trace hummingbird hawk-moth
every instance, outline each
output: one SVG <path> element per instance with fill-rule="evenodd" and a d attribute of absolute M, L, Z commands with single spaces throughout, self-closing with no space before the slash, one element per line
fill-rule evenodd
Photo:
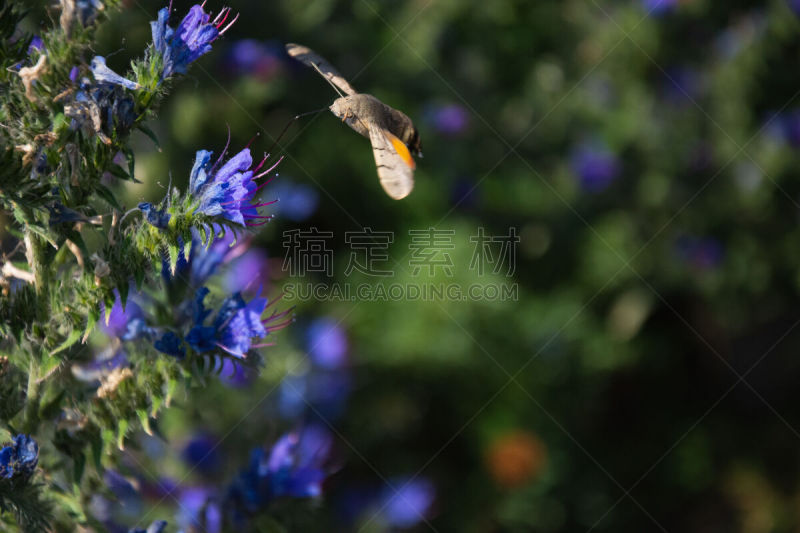
<path fill-rule="evenodd" d="M 386 193 L 392 198 L 398 200 L 407 196 L 413 189 L 413 172 L 416 166 L 412 153 L 421 157 L 421 145 L 418 132 L 409 117 L 368 94 L 358 93 L 349 83 L 330 63 L 307 47 L 290 43 L 285 46 L 288 54 L 308 66 L 312 67 L 328 81 L 340 95 L 329 108 L 333 114 L 340 118 L 359 134 L 370 139 L 380 182 Z"/>

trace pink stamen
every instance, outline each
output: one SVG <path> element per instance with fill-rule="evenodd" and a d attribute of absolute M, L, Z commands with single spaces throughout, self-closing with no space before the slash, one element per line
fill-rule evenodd
<path fill-rule="evenodd" d="M 240 353 L 228 348 L 223 345 L 219 343 L 215 344 L 228 353 L 232 355 L 240 357 L 244 359 L 248 355 L 245 353 Z"/>
<path fill-rule="evenodd" d="M 285 294 L 286 293 L 281 293 L 279 296 L 272 300 L 274 301 L 270 302 L 269 302 L 265 308 L 265 310 L 268 309 L 283 298 Z"/>
<path fill-rule="evenodd" d="M 238 12 L 237 14 L 234 18 L 224 29 L 220 30 L 219 34 L 222 35 L 238 20 L 239 16 Z"/>
<path fill-rule="evenodd" d="M 293 323 L 296 320 L 293 318 L 290 319 L 280 324 L 274 325 L 276 326 L 270 326 L 266 328 L 269 333 L 283 329 Z"/>
<path fill-rule="evenodd" d="M 278 320 L 282 318 L 288 314 L 294 311 L 294 306 L 293 306 L 283 311 L 278 313 L 274 313 L 267 318 L 261 321 L 265 324 L 271 321 Z M 268 305 L 265 309 L 269 307 Z"/>
<path fill-rule="evenodd" d="M 249 148 L 252 143 L 260 134 L 258 133 L 255 134 L 248 142 L 245 146 L 245 148 Z"/>
<path fill-rule="evenodd" d="M 251 348 L 259 348 L 271 346 L 275 346 L 277 344 L 275 343 L 260 343 L 262 344 L 251 345 Z"/>
<path fill-rule="evenodd" d="M 247 222 L 244 224 L 248 227 L 258 227 L 266 224 L 270 222 L 270 220 L 268 220 L 258 223 L 253 223 Z"/>
<path fill-rule="evenodd" d="M 218 25 L 221 16 L 223 16 L 229 8 L 226 8 L 226 7 L 221 9 L 221 10 L 217 15 L 212 22 L 215 26 Z"/>
<path fill-rule="evenodd" d="M 280 200 L 278 199 L 271 201 L 257 204 L 253 204 L 248 207 L 254 208 L 258 208 L 263 207 L 276 203 Z"/>
<path fill-rule="evenodd" d="M 268 154 L 265 154 L 263 159 L 261 161 L 256 167 L 252 169 L 253 173 L 256 173 L 264 164 L 267 160 L 269 156 Z"/>
<path fill-rule="evenodd" d="M 230 126 L 228 123 L 227 127 L 228 131 L 228 137 L 225 146 L 218 159 L 212 166 L 209 173 L 213 173 L 217 167 L 223 159 L 226 153 L 230 143 L 231 137 Z"/>
<path fill-rule="evenodd" d="M 274 215 L 265 216 L 259 215 L 255 215 L 243 214 L 243 218 L 252 219 L 270 219 L 274 217 Z"/>
<path fill-rule="evenodd" d="M 264 175 L 269 173 L 275 169 L 282 161 L 284 157 L 285 156 L 281 156 L 276 163 L 267 170 L 255 176 L 255 179 L 262 177 Z"/>

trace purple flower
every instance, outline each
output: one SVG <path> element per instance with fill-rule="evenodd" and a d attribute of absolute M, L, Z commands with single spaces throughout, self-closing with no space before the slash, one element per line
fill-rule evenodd
<path fill-rule="evenodd" d="M 108 67 L 106 64 L 105 58 L 101 56 L 95 56 L 91 62 L 90 68 L 97 82 L 113 84 L 122 86 L 132 90 L 140 89 L 140 85 L 136 82 L 127 79 L 118 74 Z"/>
<path fill-rule="evenodd" d="M 182 359 L 185 355 L 185 350 L 181 338 L 173 332 L 169 331 L 163 334 L 162 337 L 154 342 L 154 347 L 160 352 Z"/>
<path fill-rule="evenodd" d="M 150 22 L 154 48 L 161 56 L 163 64 L 161 79 L 167 78 L 176 73 L 185 74 L 189 65 L 203 55 L 211 50 L 211 43 L 226 31 L 237 19 L 238 15 L 222 29 L 230 13 L 230 8 L 224 8 L 212 21 L 210 15 L 206 13 L 201 5 L 193 5 L 176 30 L 168 27 L 169 9 L 165 7 L 159 11 L 157 20 Z"/>
<path fill-rule="evenodd" d="M 678 0 L 641 0 L 643 8 L 646 10 L 649 15 L 658 16 L 670 11 L 674 9 L 678 5 Z"/>
<path fill-rule="evenodd" d="M 218 470 L 221 464 L 221 458 L 220 453 L 217 447 L 218 443 L 217 439 L 207 434 L 200 434 L 189 441 L 184 448 L 181 455 L 185 462 L 190 466 L 197 469 L 202 473 L 208 475 L 212 474 Z"/>
<path fill-rule="evenodd" d="M 322 491 L 322 483 L 327 475 L 324 466 L 333 443 L 330 434 L 320 426 L 310 425 L 300 431 L 292 432 L 281 437 L 274 445 L 268 455 L 263 449 L 253 450 L 249 467 L 241 472 L 234 482 L 229 492 L 229 499 L 233 506 L 253 513 L 278 497 L 306 498 L 319 496 Z"/>
<path fill-rule="evenodd" d="M 433 484 L 427 479 L 414 479 L 410 481 L 403 479 L 397 479 L 392 482 L 393 487 L 385 487 L 382 498 L 383 516 L 390 525 L 400 528 L 409 528 L 427 518 L 429 512 L 435 496 L 435 490 Z"/>
<path fill-rule="evenodd" d="M 74 83 L 76 83 L 78 79 L 80 74 L 80 70 L 77 66 L 73 66 L 70 71 L 69 76 L 70 81 Z"/>
<path fill-rule="evenodd" d="M 236 293 L 223 301 L 211 326 L 204 325 L 205 320 L 211 312 L 205 308 L 203 301 L 208 292 L 207 287 L 197 289 L 194 303 L 193 320 L 194 325 L 186 336 L 186 341 L 197 353 L 204 353 L 219 348 L 236 357 L 245 358 L 249 350 L 253 347 L 252 340 L 256 338 L 264 338 L 271 332 L 286 326 L 292 319 L 283 320 L 293 309 L 274 313 L 264 320 L 260 317 L 268 307 L 266 298 L 255 298 L 248 302 L 244 300 L 240 293 Z"/>
<path fill-rule="evenodd" d="M 101 321 L 100 328 L 108 335 L 126 341 L 132 340 L 147 335 L 151 332 L 145 321 L 144 313 L 140 306 L 130 297 L 127 300 L 125 308 L 123 309 L 120 296 L 115 288 L 115 302 L 106 320 Z M 105 306 L 101 303 L 101 313 L 105 314 Z"/>
<path fill-rule="evenodd" d="M 258 289 L 269 282 L 268 271 L 268 259 L 266 254 L 258 248 L 253 248 L 248 250 L 243 254 L 232 262 L 224 280 L 226 289 L 230 292 L 236 292 L 253 289 Z"/>
<path fill-rule="evenodd" d="M 455 136 L 465 131 L 469 125 L 469 116 L 467 110 L 462 106 L 455 104 L 447 104 L 449 105 L 437 106 L 429 110 L 428 115 L 429 120 L 436 130 L 444 135 L 451 136 Z"/>
<path fill-rule="evenodd" d="M 162 209 L 159 209 L 149 202 L 140 202 L 137 207 L 145 216 L 145 220 L 153 226 L 160 229 L 167 229 L 169 223 L 171 219 L 171 215 Z"/>
<path fill-rule="evenodd" d="M 778 114 L 773 114 L 769 119 L 768 132 L 793 147 L 800 147 L 800 110 L 794 109 Z"/>
<path fill-rule="evenodd" d="M 178 519 L 179 524 L 189 531 L 202 531 L 208 533 L 219 533 L 222 529 L 222 516 L 219 504 L 216 500 L 216 491 L 212 488 L 199 486 L 201 487 L 189 487 L 182 490 L 179 496 L 180 511 Z"/>
<path fill-rule="evenodd" d="M 328 371 L 313 369 L 303 376 L 287 376 L 282 380 L 279 391 L 278 409 L 282 417 L 286 419 L 296 419 L 304 413 L 309 405 L 313 407 L 314 413 L 328 420 L 337 419 L 343 412 L 352 388 L 352 381 L 349 373 L 343 369 Z"/>
<path fill-rule="evenodd" d="M 254 373 L 252 370 L 236 361 L 229 359 L 225 359 L 223 362 L 223 367 L 219 375 L 219 377 L 223 384 L 233 388 L 239 388 L 247 386 L 253 381 Z"/>
<path fill-rule="evenodd" d="M 32 437 L 23 434 L 19 434 L 13 438 L 12 443 L 0 449 L 0 478 L 9 479 L 16 476 L 23 478 L 27 478 L 32 475 L 38 463 L 38 445 Z"/>
<path fill-rule="evenodd" d="M 225 150 L 212 166 L 211 161 L 212 152 L 205 150 L 198 151 L 190 177 L 189 190 L 195 211 L 212 217 L 219 216 L 242 226 L 258 226 L 269 220 L 272 216 L 259 216 L 257 209 L 273 203 L 253 203 L 255 195 L 260 188 L 254 181 L 272 171 L 277 164 L 258 175 L 254 175 L 265 162 L 266 158 L 255 168 L 251 169 L 253 162 L 249 148 L 245 148 L 219 167 L 225 154 Z"/>
<path fill-rule="evenodd" d="M 346 335 L 336 320 L 329 318 L 320 318 L 311 323 L 306 333 L 308 352 L 313 362 L 321 367 L 330 369 L 339 368 L 347 364 L 348 343 Z"/>
<path fill-rule="evenodd" d="M 96 134 L 105 144 L 111 144 L 111 136 L 125 134 L 133 125 L 137 117 L 135 110 L 135 104 L 131 96 L 120 87 L 110 83 L 99 83 L 93 84 L 85 77 L 81 82 L 80 87 L 69 104 L 65 105 L 64 111 L 66 116 L 72 119 L 72 128 L 84 130 L 91 134 Z"/>
<path fill-rule="evenodd" d="M 100 11 L 104 8 L 101 0 L 77 0 L 75 3 L 76 12 L 81 23 L 84 27 L 92 23 L 95 19 Z"/>
<path fill-rule="evenodd" d="M 35 51 L 43 52 L 45 49 L 44 44 L 42 40 L 38 35 L 34 35 L 29 45 L 27 52 L 29 56 Z"/>
<path fill-rule="evenodd" d="M 280 56 L 273 47 L 259 41 L 251 39 L 243 39 L 232 44 L 226 56 L 225 67 L 235 75 L 244 74 L 254 76 L 262 80 L 268 80 L 280 67 Z"/>
<path fill-rule="evenodd" d="M 151 523 L 146 530 L 139 528 L 131 528 L 127 533 L 162 533 L 166 527 L 168 523 L 163 520 L 158 520 Z"/>
<path fill-rule="evenodd" d="M 273 194 L 279 201 L 275 206 L 276 213 L 295 222 L 299 222 L 307 219 L 315 212 L 319 203 L 319 194 L 316 189 L 308 185 L 300 183 L 295 183 L 285 180 L 280 180 L 269 187 Z"/>
<path fill-rule="evenodd" d="M 572 152 L 570 156 L 570 164 L 573 172 L 577 175 L 584 190 L 591 192 L 598 192 L 607 188 L 620 174 L 621 166 L 615 154 L 608 149 L 604 144 L 584 142 L 578 145 Z"/>
<path fill-rule="evenodd" d="M 668 70 L 664 77 L 662 84 L 665 99 L 673 104 L 690 105 L 692 100 L 697 98 L 700 94 L 702 89 L 702 80 L 698 71 L 690 67 L 676 67 Z"/>
<path fill-rule="evenodd" d="M 702 270 L 710 270 L 719 266 L 722 262 L 724 258 L 724 249 L 722 243 L 718 240 L 712 237 L 700 237 L 685 235 L 677 240 L 675 247 L 678 257 L 695 269 Z"/>
<path fill-rule="evenodd" d="M 795 14 L 800 15 L 800 0 L 788 0 L 788 3 L 790 7 L 795 13 Z"/>
<path fill-rule="evenodd" d="M 91 361 L 84 364 L 73 364 L 71 368 L 73 375 L 78 379 L 85 382 L 93 382 L 99 380 L 116 368 L 127 366 L 128 362 L 127 356 L 124 350 L 115 350 L 109 347 Z"/>

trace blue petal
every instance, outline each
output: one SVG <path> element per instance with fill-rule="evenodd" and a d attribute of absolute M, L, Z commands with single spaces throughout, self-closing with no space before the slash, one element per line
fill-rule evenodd
<path fill-rule="evenodd" d="M 182 345 L 181 339 L 173 332 L 166 332 L 162 337 L 153 344 L 155 348 L 163 353 L 177 357 L 182 359 L 185 355 L 185 351 Z"/>
<path fill-rule="evenodd" d="M 210 326 L 197 325 L 192 328 L 186 338 L 187 342 L 197 353 L 204 353 L 210 351 L 216 348 L 216 330 Z"/>
<path fill-rule="evenodd" d="M 158 210 L 150 202 L 143 202 L 138 204 L 138 209 L 144 214 L 147 221 L 152 225 L 160 229 L 166 229 L 172 216 L 164 210 Z"/>
<path fill-rule="evenodd" d="M 133 81 L 127 79 L 121 76 L 108 67 L 106 64 L 105 58 L 101 56 L 95 56 L 91 62 L 91 69 L 94 76 L 97 81 L 120 85 L 132 90 L 140 88 L 139 84 Z"/>
<path fill-rule="evenodd" d="M 194 195 L 206 184 L 208 177 L 206 170 L 213 152 L 206 150 L 197 150 L 195 161 L 190 176 L 189 192 Z"/>

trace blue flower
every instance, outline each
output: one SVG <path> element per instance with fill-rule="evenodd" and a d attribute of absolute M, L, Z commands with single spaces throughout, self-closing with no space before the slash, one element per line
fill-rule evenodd
<path fill-rule="evenodd" d="M 157 350 L 168 355 L 171 355 L 178 358 L 183 358 L 185 355 L 185 350 L 182 344 L 182 341 L 178 335 L 173 332 L 166 332 L 160 339 L 155 341 L 154 346 Z"/>
<path fill-rule="evenodd" d="M 577 175 L 584 190 L 591 192 L 598 192 L 607 188 L 620 174 L 621 166 L 617 156 L 607 147 L 601 143 L 584 142 L 577 146 L 570 155 L 570 162 L 573 172 Z"/>
<path fill-rule="evenodd" d="M 678 0 L 642 0 L 643 7 L 649 15 L 658 16 L 672 10 L 676 7 Z"/>
<path fill-rule="evenodd" d="M 284 435 L 276 442 L 268 454 L 261 448 L 253 450 L 248 468 L 241 472 L 230 488 L 228 498 L 235 508 L 239 507 L 248 512 L 255 512 L 275 499 L 282 497 L 307 498 L 320 496 L 322 490 L 322 484 L 327 475 L 324 465 L 328 458 L 332 443 L 331 435 L 320 426 L 311 425 L 302 430 Z"/>
<path fill-rule="evenodd" d="M 145 530 L 140 528 L 133 528 L 129 529 L 128 533 L 162 533 L 166 527 L 168 523 L 163 520 L 158 520 L 151 523 L 149 527 Z"/>
<path fill-rule="evenodd" d="M 222 28 L 231 12 L 229 8 L 223 9 L 212 21 L 210 15 L 206 13 L 201 5 L 193 5 L 176 30 L 168 26 L 169 8 L 164 8 L 159 11 L 157 20 L 151 22 L 151 29 L 154 49 L 160 54 L 163 64 L 161 76 L 162 80 L 176 73 L 185 74 L 189 65 L 203 55 L 211 50 L 211 43 L 221 35 L 236 21 L 237 15 L 226 27 Z"/>
<path fill-rule="evenodd" d="M 182 489 L 178 498 L 180 509 L 177 519 L 179 525 L 183 527 L 185 531 L 202 531 L 208 533 L 219 533 L 222 529 L 222 514 L 216 494 L 216 490 L 209 487 L 197 486 Z"/>
<path fill-rule="evenodd" d="M 435 490 L 433 484 L 425 479 L 401 479 L 392 481 L 392 485 L 400 489 L 395 489 L 387 486 L 383 492 L 382 501 L 382 514 L 390 525 L 400 528 L 409 528 L 426 519 L 435 496 Z"/>
<path fill-rule="evenodd" d="M 121 135 L 130 130 L 136 120 L 135 105 L 133 98 L 120 87 L 109 83 L 99 83 L 93 84 L 85 77 L 81 82 L 80 87 L 70 103 L 64 107 L 65 115 L 73 120 L 72 125 L 73 129 L 83 129 L 88 132 L 95 134 L 107 145 L 111 142 L 110 138 L 115 132 Z"/>
<path fill-rule="evenodd" d="M 107 334 L 112 337 L 116 337 L 122 340 L 127 341 L 133 340 L 143 336 L 149 335 L 152 332 L 146 323 L 144 313 L 142 309 L 130 296 L 127 301 L 124 309 L 118 292 L 115 288 L 115 301 L 106 321 L 101 322 L 101 329 Z M 104 306 L 102 311 L 105 311 Z"/>
<path fill-rule="evenodd" d="M 140 202 L 137 207 L 144 215 L 148 223 L 159 229 L 166 229 L 172 216 L 164 210 L 160 210 L 148 202 Z"/>
<path fill-rule="evenodd" d="M 194 311 L 194 325 L 185 339 L 193 349 L 199 353 L 207 352 L 218 347 L 233 355 L 244 358 L 252 345 L 252 339 L 266 337 L 269 331 L 260 317 L 266 308 L 267 298 L 256 298 L 246 303 L 239 292 L 225 299 L 211 326 L 204 325 L 204 321 L 211 312 L 204 307 L 203 301 L 208 292 L 207 288 L 203 287 L 197 290 Z"/>
<path fill-rule="evenodd" d="M 312 322 L 306 333 L 308 349 L 309 354 L 314 363 L 324 368 L 332 369 L 341 367 L 347 364 L 348 341 L 345 333 L 337 321 L 331 318 L 319 318 Z"/>
<path fill-rule="evenodd" d="M 42 39 L 38 35 L 34 35 L 28 47 L 27 52 L 29 56 L 35 51 L 44 52 L 45 50 L 44 44 Z"/>
<path fill-rule="evenodd" d="M 319 194 L 316 189 L 306 184 L 300 183 L 294 183 L 287 181 L 281 180 L 270 186 L 273 195 L 281 201 L 275 205 L 276 213 L 295 222 L 300 222 L 310 217 L 317 209 L 319 202 Z"/>
<path fill-rule="evenodd" d="M 679 258 L 693 268 L 704 271 L 712 270 L 722 264 L 725 254 L 723 244 L 718 240 L 712 237 L 699 237 L 691 235 L 681 235 L 675 244 L 675 249 Z"/>
<path fill-rule="evenodd" d="M 190 176 L 189 191 L 197 212 L 210 216 L 219 216 L 242 226 L 255 226 L 263 224 L 271 218 L 270 216 L 259 216 L 257 209 L 275 202 L 253 203 L 254 197 L 260 187 L 256 185 L 255 180 L 272 171 L 277 164 L 258 175 L 254 174 L 265 163 L 265 158 L 256 168 L 251 169 L 253 162 L 249 149 L 245 148 L 218 168 L 224 157 L 225 151 L 212 166 L 211 161 L 212 151 L 198 150 Z"/>
<path fill-rule="evenodd" d="M 184 461 L 193 469 L 198 469 L 202 474 L 211 475 L 218 471 L 222 463 L 222 459 L 220 451 L 218 448 L 219 440 L 207 434 L 200 434 L 189 441 L 184 448 L 181 454 Z"/>
<path fill-rule="evenodd" d="M 22 434 L 18 434 L 13 440 L 11 444 L 0 449 L 0 478 L 10 479 L 15 476 L 26 478 L 30 476 L 34 471 L 38 463 L 38 445 L 32 437 Z"/>
<path fill-rule="evenodd" d="M 104 8 L 101 0 L 77 0 L 75 3 L 76 12 L 81 23 L 84 27 L 87 26 L 93 22 L 99 13 Z"/>
<path fill-rule="evenodd" d="M 106 64 L 105 58 L 101 56 L 96 56 L 92 59 L 90 68 L 96 80 L 103 83 L 108 83 L 125 87 L 132 90 L 139 89 L 141 86 L 136 82 L 127 79 L 118 74 L 108 67 Z"/>

